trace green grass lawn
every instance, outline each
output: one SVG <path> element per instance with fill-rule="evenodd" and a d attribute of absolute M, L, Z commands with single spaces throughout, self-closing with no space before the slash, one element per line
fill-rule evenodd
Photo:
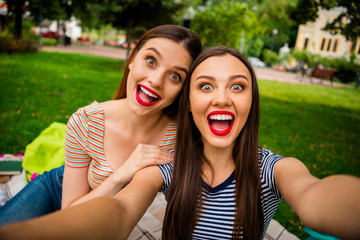
<path fill-rule="evenodd" d="M 312 174 L 320 178 L 333 174 L 348 174 L 360 176 L 360 141 L 360 90 L 351 88 L 337 88 L 266 81 L 260 81 L 261 107 L 260 144 L 283 156 L 291 156 L 300 159 L 308 167 Z M 303 232 L 303 227 L 296 215 L 283 200 L 275 217 L 287 230 L 295 234 L 301 239 L 306 239 L 308 235 Z"/>
<path fill-rule="evenodd" d="M 95 100 L 100 102 L 110 99 L 121 80 L 124 61 L 78 54 L 40 52 L 36 54 L 16 55 L 0 55 L 0 104 L 1 117 L 0 121 L 1 127 L 0 153 L 14 153 L 23 152 L 27 144 L 31 142 L 39 133 L 51 123 L 55 121 L 66 123 L 71 114 L 79 108 L 88 104 Z"/>
<path fill-rule="evenodd" d="M 54 121 L 66 123 L 71 114 L 79 108 L 88 104 L 95 100 L 101 102 L 111 98 L 121 79 L 124 61 L 78 54 L 40 52 L 36 54 L 16 55 L 0 55 L 0 109 L 1 113 L 0 124 L 0 154 L 24 152 L 26 146 L 44 129 Z M 359 160 L 360 150 L 360 90 L 351 88 L 338 88 L 319 86 L 292 84 L 259 80 L 261 99 L 261 111 L 260 144 L 276 153 L 286 156 L 292 156 L 302 160 L 314 175 L 321 178 L 333 174 L 348 174 L 360 176 L 360 164 Z M 283 201 L 275 218 L 291 232 L 303 239 L 307 237 L 299 220 L 290 208 Z"/>

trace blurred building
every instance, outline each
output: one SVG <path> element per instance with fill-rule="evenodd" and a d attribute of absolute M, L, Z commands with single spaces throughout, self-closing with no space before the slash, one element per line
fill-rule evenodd
<path fill-rule="evenodd" d="M 296 42 L 295 48 L 301 50 L 305 50 L 309 52 L 314 54 L 318 54 L 325 57 L 345 57 L 349 58 L 352 51 L 354 50 L 357 54 L 357 60 L 360 61 L 360 40 L 354 43 L 346 40 L 344 36 L 340 34 L 336 34 L 334 35 L 327 31 L 322 30 L 326 25 L 328 23 L 333 21 L 339 15 L 347 9 L 343 7 L 338 7 L 328 10 L 324 9 L 320 9 L 318 13 L 318 19 L 314 22 L 308 22 L 299 26 Z"/>

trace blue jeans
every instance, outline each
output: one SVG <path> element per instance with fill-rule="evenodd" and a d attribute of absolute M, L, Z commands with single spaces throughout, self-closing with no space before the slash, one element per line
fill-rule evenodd
<path fill-rule="evenodd" d="M 62 190 L 62 186 L 64 169 L 64 165 L 62 166 L 43 173 L 28 184 L 17 194 L 4 205 L 5 206 L 0 207 L 0 226 L 8 223 L 22 221 L 44 215 L 61 209 Z"/>

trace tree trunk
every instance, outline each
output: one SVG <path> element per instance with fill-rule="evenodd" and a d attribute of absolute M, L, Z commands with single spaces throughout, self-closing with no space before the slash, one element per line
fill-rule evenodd
<path fill-rule="evenodd" d="M 14 36 L 16 40 L 18 40 L 22 38 L 22 20 L 23 10 L 22 12 L 23 2 L 21 1 L 16 1 L 15 4 L 15 19 Z"/>
<path fill-rule="evenodd" d="M 39 13 L 39 47 L 42 47 L 42 23 L 43 19 L 41 18 L 43 18 L 42 13 L 42 1 L 40 0 Z"/>

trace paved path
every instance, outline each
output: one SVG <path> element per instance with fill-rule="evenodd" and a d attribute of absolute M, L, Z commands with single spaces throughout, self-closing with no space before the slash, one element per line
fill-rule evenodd
<path fill-rule="evenodd" d="M 67 52 L 71 52 L 91 54 L 99 56 L 108 57 L 118 59 L 126 59 L 126 49 L 117 48 L 101 46 L 85 45 L 75 45 L 67 46 L 59 45 L 52 47 L 42 47 L 41 50 L 48 51 Z M 310 78 L 306 77 L 303 79 L 301 79 L 300 75 L 294 73 L 278 71 L 270 68 L 255 68 L 256 75 L 258 79 L 270 80 L 275 81 L 285 82 L 297 84 L 314 84 L 327 86 L 331 86 L 331 82 L 328 80 L 324 80 L 317 78 L 313 78 L 311 83 Z M 345 84 L 334 82 L 332 86 L 335 87 L 348 87 L 350 86 Z"/>

